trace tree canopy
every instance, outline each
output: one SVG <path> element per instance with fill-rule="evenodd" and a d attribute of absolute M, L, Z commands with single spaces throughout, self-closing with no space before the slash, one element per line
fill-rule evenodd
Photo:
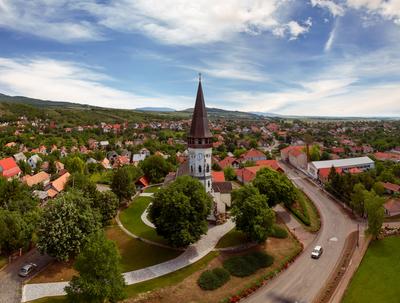
<path fill-rule="evenodd" d="M 67 298 L 69 302 L 93 303 L 118 302 L 126 297 L 124 289 L 125 284 L 124 279 L 121 273 L 120 262 L 120 255 L 114 242 L 107 239 L 101 230 L 89 236 L 86 243 L 83 248 L 76 261 L 74 267 L 80 276 L 74 276 L 66 288 Z"/>
<path fill-rule="evenodd" d="M 100 220 L 100 215 L 97 210 L 91 209 L 91 200 L 83 196 L 82 192 L 78 191 L 70 191 L 63 194 L 47 204 L 45 208 L 39 225 L 38 242 L 37 244 L 40 251 L 56 258 L 56 259 L 66 261 L 80 253 L 82 247 L 86 242 L 87 236 L 96 231 L 101 227 Z"/>
<path fill-rule="evenodd" d="M 248 235 L 251 240 L 261 243 L 265 241 L 275 221 L 275 214 L 268 204 L 268 199 L 265 195 L 261 195 L 256 187 L 252 185 L 245 185 L 245 186 L 234 191 L 232 195 L 232 208 L 231 212 L 234 217 L 236 225 L 236 229 L 241 231 Z"/>
<path fill-rule="evenodd" d="M 202 184 L 197 180 L 189 176 L 177 177 L 175 182 L 162 189 L 155 194 L 153 202 L 150 207 L 149 212 L 150 219 L 156 226 L 157 233 L 167 239 L 172 246 L 179 247 L 184 247 L 198 240 L 207 230 L 207 217 L 210 213 L 212 202 L 210 196 L 206 193 Z"/>
<path fill-rule="evenodd" d="M 139 164 L 144 173 L 146 177 L 148 177 L 150 182 L 153 183 L 161 183 L 164 179 L 164 178 L 172 169 L 172 165 L 166 160 L 161 156 L 157 155 L 153 155 L 153 156 L 148 157 L 143 161 Z"/>
<path fill-rule="evenodd" d="M 287 206 L 289 206 L 295 201 L 297 196 L 295 188 L 291 181 L 283 174 L 271 169 L 267 168 L 263 168 L 257 172 L 256 178 L 254 179 L 253 184 L 259 191 L 261 194 L 265 195 L 268 200 L 268 205 L 271 207 L 275 206 L 276 204 L 283 203 Z"/>

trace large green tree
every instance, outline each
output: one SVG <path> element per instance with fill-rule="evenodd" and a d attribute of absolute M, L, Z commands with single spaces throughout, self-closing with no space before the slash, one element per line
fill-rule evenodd
<path fill-rule="evenodd" d="M 46 253 L 60 260 L 66 261 L 78 254 L 85 243 L 88 235 L 98 230 L 101 226 L 101 220 L 100 215 L 97 210 L 92 209 L 90 199 L 86 198 L 80 191 L 70 191 L 49 202 L 46 206 L 39 226 L 38 241 L 37 246 L 42 253 Z"/>
<path fill-rule="evenodd" d="M 110 222 L 110 220 L 116 216 L 119 205 L 119 201 L 117 197 L 113 192 L 109 191 L 104 191 L 106 192 L 97 192 L 96 197 L 93 201 L 91 206 L 98 210 L 101 215 L 102 219 L 102 223 L 104 227 L 105 226 Z"/>
<path fill-rule="evenodd" d="M 231 212 L 234 217 L 236 225 L 236 229 L 245 233 L 250 239 L 259 243 L 262 243 L 266 240 L 267 236 L 275 222 L 275 214 L 268 204 L 268 199 L 265 195 L 261 195 L 258 190 L 252 185 L 245 185 L 244 187 L 234 191 L 232 195 L 232 208 Z"/>
<path fill-rule="evenodd" d="M 90 180 L 89 176 L 82 173 L 73 173 L 68 180 L 66 189 L 71 189 L 69 188 L 80 190 L 84 195 L 86 197 L 90 198 L 95 199 L 97 193 L 96 184 L 92 181 Z"/>
<path fill-rule="evenodd" d="M 364 204 L 365 197 L 364 196 L 365 188 L 363 184 L 362 183 L 358 183 L 353 187 L 353 192 L 351 196 L 351 200 L 350 204 L 352 208 L 358 215 L 363 216 L 364 214 L 365 209 Z"/>
<path fill-rule="evenodd" d="M 364 192 L 365 202 L 365 208 L 368 218 L 368 227 L 367 232 L 372 235 L 376 237 L 379 233 L 381 229 L 384 219 L 384 210 L 383 205 L 385 201 L 385 198 L 379 196 L 372 190 Z"/>
<path fill-rule="evenodd" d="M 158 155 L 155 155 L 148 157 L 143 161 L 139 164 L 144 173 L 146 177 L 148 177 L 150 182 L 153 183 L 158 183 L 162 182 L 164 178 L 172 169 L 173 168 L 171 164 L 162 157 Z"/>
<path fill-rule="evenodd" d="M 134 195 L 136 191 L 134 181 L 135 183 L 135 181 L 132 174 L 127 168 L 123 167 L 118 169 L 114 172 L 111 185 L 111 190 L 115 193 L 121 203 L 125 201 L 130 200 L 133 195 Z"/>
<path fill-rule="evenodd" d="M 75 263 L 74 266 L 80 276 L 74 276 L 66 288 L 67 298 L 69 302 L 88 303 L 118 302 L 126 297 L 124 289 L 125 285 L 124 279 L 121 273 L 120 262 L 120 256 L 117 248 L 114 242 L 107 239 L 101 230 L 89 236 L 87 242 L 84 246 Z"/>
<path fill-rule="evenodd" d="M 86 169 L 85 163 L 81 158 L 77 156 L 73 156 L 66 159 L 65 165 L 67 170 L 71 173 L 85 173 L 85 167 Z"/>
<path fill-rule="evenodd" d="M 0 176 L 0 208 L 1 208 L 13 211 L 18 211 L 22 213 L 28 212 L 36 208 L 37 204 L 39 203 L 38 199 L 32 197 L 32 195 L 27 185 L 23 184 L 19 180 L 15 179 L 8 181 L 4 178 Z"/>
<path fill-rule="evenodd" d="M 259 192 L 267 197 L 269 206 L 272 207 L 279 203 L 283 203 L 287 206 L 291 206 L 297 197 L 295 188 L 291 181 L 283 174 L 271 169 L 267 168 L 263 168 L 257 172 L 256 178 L 254 179 L 253 184 L 259 191 Z"/>
<path fill-rule="evenodd" d="M 177 177 L 175 182 L 162 189 L 155 194 L 154 200 L 149 209 L 149 214 L 151 221 L 155 224 L 158 234 L 168 240 L 170 244 L 176 247 L 184 247 L 200 239 L 201 235 L 206 233 L 207 229 L 207 217 L 210 213 L 212 202 L 210 196 L 206 193 L 202 184 L 197 180 L 189 176 Z"/>

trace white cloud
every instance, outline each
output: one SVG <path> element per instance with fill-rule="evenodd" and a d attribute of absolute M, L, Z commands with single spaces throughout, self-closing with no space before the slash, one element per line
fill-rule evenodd
<path fill-rule="evenodd" d="M 0 91 L 6 94 L 15 95 L 20 95 L 48 100 L 76 102 L 77 103 L 88 104 L 105 107 L 120 108 L 133 108 L 145 106 L 171 106 L 171 103 L 178 108 L 185 108 L 192 99 L 180 96 L 155 96 L 153 97 L 143 96 L 130 92 L 113 88 L 105 84 L 106 81 L 113 81 L 109 77 L 95 68 L 78 64 L 73 62 L 52 60 L 44 58 L 34 59 L 13 59 L 0 57 Z"/>
<path fill-rule="evenodd" d="M 389 20 L 393 20 L 396 24 L 400 23 L 400 0 L 346 0 L 349 7 L 357 9 L 366 9 L 370 13 L 376 13 L 380 15 L 384 18 Z"/>
<path fill-rule="evenodd" d="M 337 23 L 335 22 L 334 26 L 331 31 L 329 35 L 329 37 L 325 44 L 324 50 L 326 51 L 324 52 L 329 52 L 331 50 L 334 40 L 336 36 L 337 27 Z"/>
<path fill-rule="evenodd" d="M 329 0 L 311 0 L 311 3 L 313 7 L 318 6 L 322 8 L 328 9 L 333 16 L 343 16 L 344 14 L 344 8 L 338 4 L 333 1 Z"/>
<path fill-rule="evenodd" d="M 86 40 L 103 40 L 104 38 L 95 25 L 83 20 L 77 20 L 73 17 L 73 13 L 78 13 L 69 6 L 68 1 L 61 0 L 57 1 L 51 0 L 37 0 L 33 1 L 15 0 L 0 0 L 0 27 L 12 29 L 21 32 L 28 33 L 33 35 L 64 42 Z"/>

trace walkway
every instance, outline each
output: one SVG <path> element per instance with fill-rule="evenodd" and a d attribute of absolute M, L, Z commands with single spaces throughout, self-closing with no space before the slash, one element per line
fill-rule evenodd
<path fill-rule="evenodd" d="M 234 226 L 234 222 L 230 220 L 223 224 L 210 227 L 207 234 L 202 236 L 202 238 L 197 242 L 191 245 L 178 257 L 169 261 L 145 268 L 129 272 L 123 274 L 127 285 L 135 284 L 162 276 L 180 269 L 196 262 L 212 251 L 221 237 L 231 230 Z M 69 282 L 56 282 L 54 283 L 50 283 L 28 284 L 24 285 L 22 292 L 22 302 L 26 302 L 44 297 L 65 295 L 64 288 Z"/>

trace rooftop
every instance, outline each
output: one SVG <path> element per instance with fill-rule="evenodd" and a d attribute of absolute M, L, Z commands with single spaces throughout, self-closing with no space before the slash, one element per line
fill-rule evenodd
<path fill-rule="evenodd" d="M 374 162 L 373 160 L 366 156 L 364 157 L 350 158 L 344 159 L 330 160 L 320 161 L 316 161 L 310 162 L 318 169 L 325 168 L 329 168 L 333 166 L 336 167 L 341 167 L 356 166 L 360 165 L 373 164 Z"/>

